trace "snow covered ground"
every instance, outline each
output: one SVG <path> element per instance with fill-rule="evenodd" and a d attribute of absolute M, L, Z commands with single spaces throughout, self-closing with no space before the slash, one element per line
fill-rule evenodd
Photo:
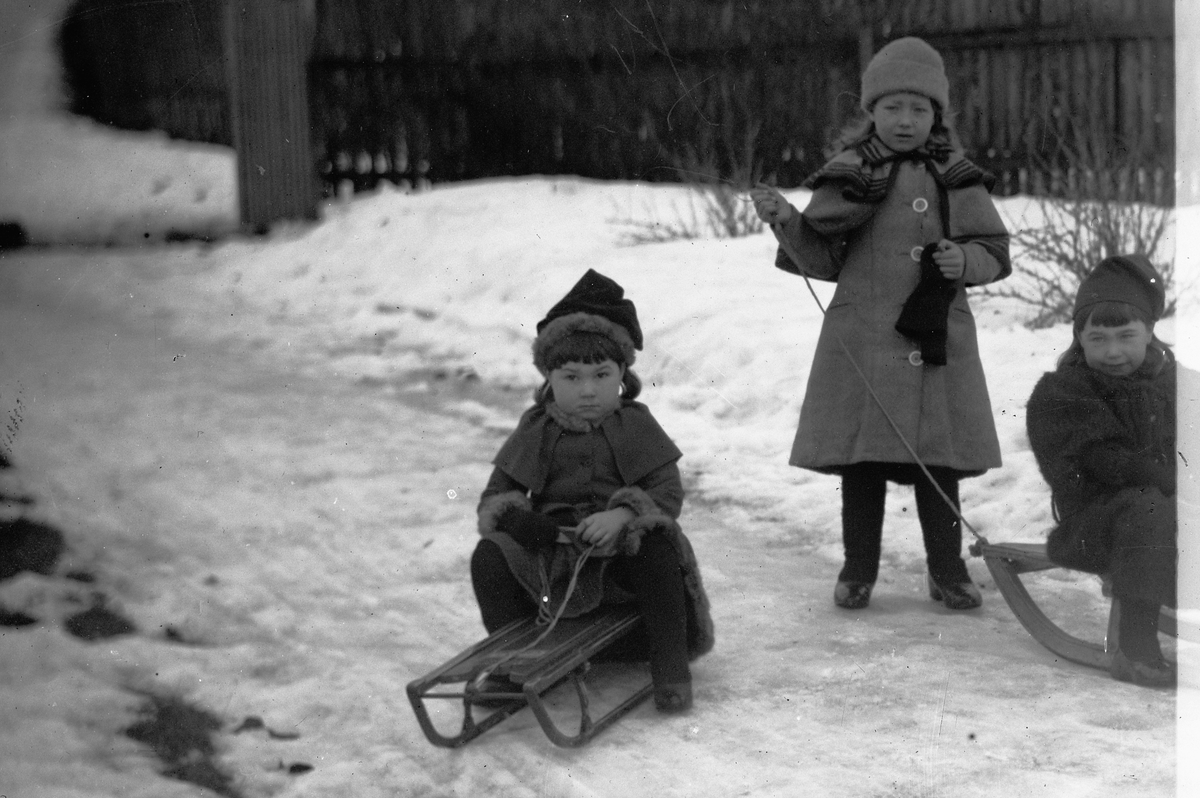
<path fill-rule="evenodd" d="M 627 246 L 630 224 L 674 220 L 691 202 L 683 188 L 548 177 L 447 185 L 417 195 L 386 191 L 329 207 L 318 225 L 284 225 L 265 238 L 228 237 L 214 244 L 157 244 L 168 230 L 208 233 L 233 226 L 233 168 L 229 152 L 99 129 L 53 110 L 50 10 L 28 11 L 0 45 L 0 219 L 20 219 L 40 246 L 0 256 L 0 397 L 13 464 L 0 487 L 32 500 L 3 510 L 62 529 L 69 548 L 53 574 L 25 573 L 0 583 L 0 608 L 37 618 L 37 624 L 0 628 L 0 795 L 8 797 L 212 795 L 191 782 L 162 776 L 163 762 L 125 734 L 150 700 L 183 702 L 214 718 L 212 762 L 225 795 L 777 796 L 1159 796 L 1196 794 L 1200 781 L 1193 758 L 1200 691 L 1200 645 L 1178 643 L 1184 682 L 1176 693 L 1140 689 L 1056 659 L 1027 636 L 976 559 L 968 562 L 986 601 L 980 612 L 949 613 L 923 594 L 923 553 L 910 490 L 889 494 L 883 572 L 869 611 L 837 611 L 830 598 L 840 558 L 837 481 L 785 465 L 821 314 L 801 280 L 773 269 L 770 236 Z M 579 751 L 552 747 L 526 712 L 453 753 L 427 744 L 404 697 L 404 685 L 482 636 L 467 577 L 476 502 L 494 454 L 537 382 L 528 354 L 534 322 L 590 267 L 619 280 L 639 307 L 648 344 L 638 363 L 647 402 L 681 447 L 689 497 L 682 522 L 697 550 L 717 623 L 717 649 L 694 666 L 698 705 L 687 717 L 663 718 L 645 705 Z M 1038 540 L 1050 523 L 1048 498 L 1023 435 L 1025 399 L 1071 338 L 1067 327 L 1029 332 L 1014 308 L 977 300 L 980 340 L 1006 465 L 962 486 L 966 518 L 989 540 Z M 1065 626 L 1098 640 L 1107 610 L 1095 578 L 1053 571 L 1033 578 L 1038 597 Z M 88 642 L 67 632 L 64 619 L 99 604 L 133 621 L 136 633 Z M 1159 329 L 1187 367 L 1200 363 L 1191 324 L 1168 321 Z M 1181 210 L 1177 251 L 1195 253 L 1195 208 Z M 1015 227 L 1031 207 L 1020 197 L 998 203 Z M 1183 471 L 1184 514 L 1198 503 L 1195 480 Z M 1194 318 L 1194 299 L 1181 297 L 1185 319 Z"/>

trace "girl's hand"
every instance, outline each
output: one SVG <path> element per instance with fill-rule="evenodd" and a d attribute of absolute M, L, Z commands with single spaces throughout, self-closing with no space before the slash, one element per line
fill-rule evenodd
<path fill-rule="evenodd" d="M 603 549 L 615 543 L 625 525 L 635 517 L 634 511 L 624 507 L 618 507 L 609 510 L 593 514 L 585 518 L 577 525 L 576 530 L 578 537 L 586 543 L 596 545 L 598 549 Z"/>
<path fill-rule="evenodd" d="M 961 247 L 955 243 L 946 239 L 942 239 L 933 255 L 933 260 L 938 266 L 944 279 L 957 280 L 965 274 L 965 254 Z"/>
<path fill-rule="evenodd" d="M 791 216 L 792 210 L 787 200 L 775 189 L 760 182 L 756 187 L 750 190 L 750 194 L 755 206 L 756 213 L 762 221 L 768 224 L 785 224 Z"/>

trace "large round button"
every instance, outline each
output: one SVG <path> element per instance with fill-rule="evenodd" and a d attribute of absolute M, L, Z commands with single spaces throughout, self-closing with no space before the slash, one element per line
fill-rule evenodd
<path fill-rule="evenodd" d="M 923 364 L 923 359 L 919 350 L 914 350 L 909 354 L 908 359 L 909 363 L 914 366 L 919 366 Z"/>
<path fill-rule="evenodd" d="M 924 248 L 921 246 L 914 246 L 910 251 L 910 258 L 915 262 L 920 262 Z"/>
<path fill-rule="evenodd" d="M 928 208 L 929 203 L 924 197 L 918 197 L 913 201 L 912 206 L 917 213 L 924 213 Z"/>

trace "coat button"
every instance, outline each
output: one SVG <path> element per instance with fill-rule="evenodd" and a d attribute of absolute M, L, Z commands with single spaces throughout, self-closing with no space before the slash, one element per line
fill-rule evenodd
<path fill-rule="evenodd" d="M 918 197 L 913 201 L 912 206 L 917 213 L 924 213 L 928 208 L 929 203 L 924 197 Z"/>
<path fill-rule="evenodd" d="M 924 248 L 921 246 L 914 246 L 910 251 L 910 258 L 915 262 L 920 262 Z"/>
<path fill-rule="evenodd" d="M 914 366 L 919 366 L 923 364 L 923 359 L 919 350 L 913 350 L 908 356 L 909 363 Z"/>

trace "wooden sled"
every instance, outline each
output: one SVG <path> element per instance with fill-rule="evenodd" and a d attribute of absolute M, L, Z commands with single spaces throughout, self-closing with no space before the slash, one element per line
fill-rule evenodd
<path fill-rule="evenodd" d="M 544 640 L 537 641 L 546 629 L 533 618 L 508 625 L 407 686 L 408 696 L 423 732 L 434 746 L 458 748 L 528 706 L 548 738 L 561 747 L 580 747 L 645 700 L 653 690 L 649 680 L 609 712 L 593 720 L 589 711 L 589 695 L 583 679 L 590 659 L 636 628 L 641 617 L 633 605 L 606 606 L 574 619 L 560 619 Z M 568 679 L 573 683 L 580 708 L 579 732 L 569 735 L 558 728 L 544 703 L 545 694 Z M 459 732 L 451 737 L 435 729 L 425 704 L 426 699 L 449 699 L 463 702 L 463 720 Z M 491 712 L 477 721 L 474 712 L 490 712 L 481 705 L 471 682 L 485 669 L 495 676 L 504 676 L 521 685 L 521 692 L 486 694 Z M 441 685 L 460 685 L 458 690 L 433 692 Z"/>
<path fill-rule="evenodd" d="M 982 540 L 970 545 L 972 555 L 982 557 L 998 588 L 1013 613 L 1034 639 L 1054 653 L 1066 660 L 1107 671 L 1117 646 L 1120 615 L 1120 602 L 1115 597 L 1112 601 L 1105 640 L 1101 643 L 1090 642 L 1071 635 L 1056 624 L 1039 608 L 1021 580 L 1023 574 L 1062 567 L 1048 560 L 1045 543 L 989 543 Z M 1159 621 L 1159 631 L 1170 636 L 1179 636 L 1179 630 L 1175 615 L 1168 608 L 1164 608 Z"/>

